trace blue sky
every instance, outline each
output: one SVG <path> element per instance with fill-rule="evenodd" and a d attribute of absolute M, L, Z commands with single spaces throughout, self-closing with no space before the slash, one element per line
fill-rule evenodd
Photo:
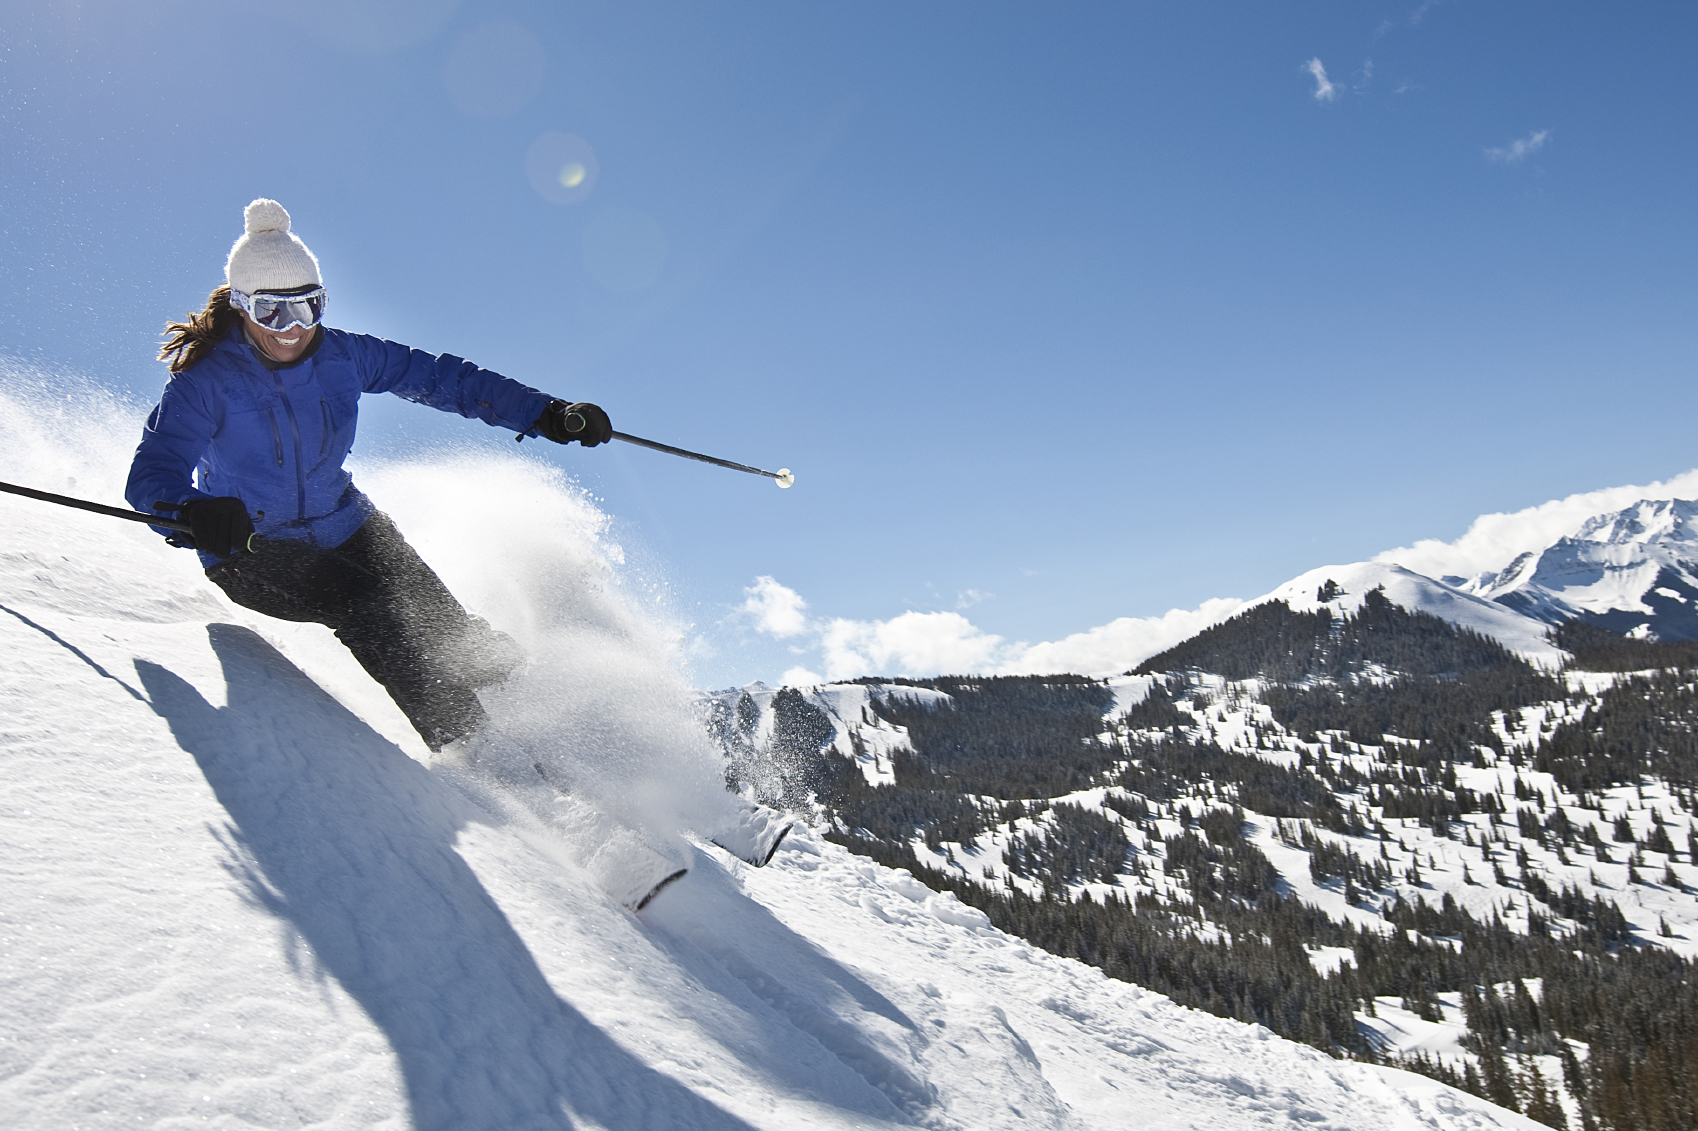
<path fill-rule="evenodd" d="M 552 392 L 605 405 L 619 429 L 765 466 L 796 469 L 794 490 L 627 447 L 546 452 L 596 494 L 628 540 L 664 573 L 697 631 L 695 677 L 713 687 L 822 664 L 821 640 L 921 614 L 913 629 L 1037 643 L 1226 596 L 1252 597 L 1311 567 L 1462 532 L 1474 517 L 1602 487 L 1664 479 L 1693 467 L 1696 7 L 1681 3 L 695 4 L 322 0 L 277 9 L 201 2 L 57 1 L 0 8 L 0 353 L 154 398 L 164 375 L 151 358 L 160 324 L 205 300 L 250 198 L 275 196 L 324 265 L 334 324 L 464 356 Z M 389 453 L 449 439 L 511 445 L 504 435 L 385 397 L 363 405 L 362 450 Z M 533 188 L 526 155 L 552 135 L 582 139 L 595 169 L 567 204 Z M 861 655 L 919 673 L 925 650 Z M 736 612 L 754 586 L 771 633 Z"/>

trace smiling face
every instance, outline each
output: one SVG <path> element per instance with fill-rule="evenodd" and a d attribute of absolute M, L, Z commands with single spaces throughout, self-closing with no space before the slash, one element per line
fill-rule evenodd
<path fill-rule="evenodd" d="M 317 327 L 306 327 L 296 326 L 281 333 L 268 330 L 254 322 L 251 316 L 244 314 L 248 336 L 268 357 L 281 364 L 287 364 L 299 359 L 311 343 Z"/>

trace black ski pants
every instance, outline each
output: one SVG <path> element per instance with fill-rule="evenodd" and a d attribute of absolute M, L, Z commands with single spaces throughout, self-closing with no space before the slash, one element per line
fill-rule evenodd
<path fill-rule="evenodd" d="M 345 542 L 332 549 L 281 539 L 264 540 L 255 551 L 214 565 L 205 572 L 235 603 L 276 619 L 326 624 L 372 677 L 383 685 L 433 751 L 479 727 L 486 716 L 473 688 L 497 681 L 517 665 L 518 655 L 511 640 L 467 613 L 385 514 L 375 513 Z"/>

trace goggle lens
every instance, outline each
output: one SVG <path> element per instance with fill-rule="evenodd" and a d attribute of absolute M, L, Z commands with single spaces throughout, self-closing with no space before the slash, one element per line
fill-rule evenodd
<path fill-rule="evenodd" d="M 295 326 L 310 328 L 318 324 L 322 318 L 326 304 L 326 292 L 322 288 L 305 294 L 291 295 L 278 295 L 259 293 L 249 296 L 237 291 L 231 292 L 236 305 L 248 313 L 256 324 L 272 332 L 283 332 Z"/>
<path fill-rule="evenodd" d="M 253 313 L 256 323 L 270 330 L 283 331 L 297 324 L 303 327 L 311 327 L 317 324 L 322 317 L 325 304 L 324 293 L 321 291 L 311 295 L 285 298 L 260 295 L 253 296 Z"/>

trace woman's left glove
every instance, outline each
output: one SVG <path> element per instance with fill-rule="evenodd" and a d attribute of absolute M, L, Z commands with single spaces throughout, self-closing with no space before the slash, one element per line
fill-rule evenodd
<path fill-rule="evenodd" d="M 593 447 L 611 440 L 613 431 L 609 417 L 599 406 L 586 402 L 567 403 L 561 400 L 554 400 L 547 405 L 533 426 L 538 433 L 554 442 L 564 444 L 576 441 L 587 447 Z"/>

